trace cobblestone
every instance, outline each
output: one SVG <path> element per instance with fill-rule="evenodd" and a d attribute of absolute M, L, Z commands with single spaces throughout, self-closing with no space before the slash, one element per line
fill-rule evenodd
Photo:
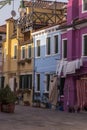
<path fill-rule="evenodd" d="M 50 109 L 45 109 L 37 108 L 26 106 L 17 105 L 15 109 L 15 113 L 4 113 L 0 112 L 0 130 L 87 130 L 87 113 L 82 112 L 78 113 L 70 113 L 58 111 Z"/>

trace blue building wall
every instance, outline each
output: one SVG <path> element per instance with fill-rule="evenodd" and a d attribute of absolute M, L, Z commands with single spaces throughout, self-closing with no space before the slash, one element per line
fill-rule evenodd
<path fill-rule="evenodd" d="M 35 60 L 34 65 L 35 69 L 35 89 L 34 89 L 37 94 L 38 92 L 36 90 L 37 86 L 36 85 L 37 85 L 36 80 L 36 75 L 39 74 L 40 74 L 40 90 L 39 94 L 40 92 L 39 96 L 36 97 L 35 95 L 35 99 L 37 98 L 41 100 L 42 100 L 43 94 L 44 93 L 46 93 L 45 89 L 46 85 L 46 76 L 47 72 L 49 74 L 56 73 L 56 66 L 61 57 L 60 56 L 60 41 L 61 39 L 60 32 L 55 30 L 55 31 L 48 32 L 47 30 L 47 34 L 45 30 L 43 31 L 43 29 L 41 33 L 37 32 L 37 35 L 34 36 L 35 52 Z M 46 55 L 46 38 L 49 37 L 51 38 L 51 55 L 49 56 Z M 54 54 L 54 36 L 57 35 L 58 35 L 58 53 L 56 54 Z M 37 57 L 37 40 L 40 40 L 41 50 L 41 52 L 40 57 Z M 45 34 L 44 32 L 45 31 Z"/>

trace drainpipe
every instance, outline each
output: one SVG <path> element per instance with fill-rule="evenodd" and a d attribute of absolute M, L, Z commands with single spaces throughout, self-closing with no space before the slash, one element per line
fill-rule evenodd
<path fill-rule="evenodd" d="M 35 86 L 35 39 L 33 35 L 33 90 L 32 101 L 34 104 L 34 98 Z"/>

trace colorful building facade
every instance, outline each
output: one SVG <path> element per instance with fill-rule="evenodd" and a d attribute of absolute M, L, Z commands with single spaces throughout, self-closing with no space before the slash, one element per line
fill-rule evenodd
<path fill-rule="evenodd" d="M 64 12 L 65 13 L 66 12 L 66 8 L 60 10 L 60 6 L 61 8 L 66 5 L 66 3 L 58 2 L 56 2 L 52 3 L 52 6 L 48 6 L 50 5 L 50 1 L 41 1 L 35 0 L 37 1 L 21 1 L 21 4 L 19 10 L 20 16 L 21 17 L 16 20 L 15 20 L 12 18 L 7 19 L 6 22 L 6 29 L 7 27 L 6 34 L 7 32 L 6 38 L 3 44 L 3 71 L 4 83 L 4 88 L 8 83 L 9 85 L 13 91 L 18 92 L 19 96 L 21 96 L 23 102 L 28 103 L 31 105 L 32 104 L 33 96 L 33 88 L 35 84 L 36 81 L 33 79 L 35 78 L 34 74 L 36 69 L 35 64 L 36 63 L 37 68 L 39 68 L 37 60 L 35 60 L 39 58 L 34 57 L 34 53 L 38 53 L 36 52 L 35 51 L 33 41 L 31 34 L 33 30 L 36 30 L 41 28 L 44 27 L 53 25 L 57 23 L 61 23 L 65 18 Z M 44 64 L 48 62 L 48 66 L 49 66 L 44 72 L 50 72 L 51 69 L 52 74 L 56 65 L 56 60 L 57 59 L 52 58 L 50 61 L 50 63 L 55 64 L 55 65 L 51 66 L 51 64 L 49 64 L 49 61 L 48 58 L 46 58 L 47 62 L 42 61 L 38 61 Z M 47 57 L 50 57 L 49 53 L 51 52 L 48 50 L 47 50 L 48 55 Z M 55 47 L 55 53 L 57 53 L 56 51 L 58 51 L 58 46 L 57 48 Z M 57 42 L 58 37 L 55 37 L 56 41 L 56 47 L 58 40 Z M 57 57 L 56 54 L 52 54 L 55 58 Z M 45 53 L 41 55 L 44 57 L 43 59 L 45 59 L 44 55 L 45 55 Z M 51 33 L 54 32 L 54 28 L 53 31 L 51 28 Z M 54 53 L 54 50 L 52 50 L 52 53 Z M 39 79 L 39 74 L 38 76 L 38 81 Z M 55 6 L 56 4 L 56 8 L 54 8 Z M 42 46 L 44 42 L 45 41 L 43 41 Z M 49 80 L 49 76 L 48 74 L 48 78 Z M 41 82 L 45 82 L 45 80 Z M 44 34 L 47 35 L 49 34 Z M 48 41 L 49 43 L 49 38 Z M 53 46 L 52 44 L 51 47 Z M 39 51 L 38 54 L 39 56 Z M 41 70 L 42 73 L 42 68 Z M 38 70 L 39 71 L 40 73 L 40 70 Z M 42 91 L 41 94 L 42 96 Z M 54 14 L 55 12 L 55 16 Z M 52 61 L 53 59 L 53 63 Z"/>
<path fill-rule="evenodd" d="M 18 96 L 24 97 L 23 98 L 23 102 L 29 102 L 30 106 L 32 102 L 32 82 L 33 68 L 32 61 L 33 53 L 32 49 L 33 43 L 30 36 L 31 32 L 29 31 L 27 31 L 26 35 L 25 33 L 21 33 L 20 29 L 18 26 L 15 32 L 14 26 L 15 20 L 11 19 L 6 20 L 6 25 L 7 31 L 6 29 L 7 36 L 6 34 L 6 39 L 3 43 L 3 72 L 4 82 L 4 86 L 5 88 L 6 84 L 10 84 L 8 85 L 10 86 L 12 91 L 18 92 Z"/>
<path fill-rule="evenodd" d="M 5 40 L 6 34 L 6 26 L 4 25 L 2 26 L 0 26 L 0 88 L 2 88 L 4 84 L 4 79 L 2 75 L 2 69 L 3 65 L 2 67 L 3 63 L 2 65 L 3 61 L 2 56 L 3 55 L 2 50 L 2 45 L 4 38 Z"/>
<path fill-rule="evenodd" d="M 49 27 L 46 28 L 32 33 L 33 37 L 34 45 L 35 49 L 34 53 L 35 52 L 34 56 L 35 56 L 34 64 L 35 72 L 35 76 L 34 74 L 35 81 L 34 96 L 35 100 L 40 100 L 42 102 L 44 100 L 46 101 L 44 102 L 48 102 L 49 98 L 50 81 L 53 75 L 54 76 L 56 73 L 56 68 L 55 70 L 57 62 L 60 60 L 60 40 L 61 40 L 60 36 L 60 32 L 56 30 L 58 27 L 58 25 L 55 26 Z"/>
<path fill-rule="evenodd" d="M 87 17 L 87 1 L 83 0 L 69 0 L 67 7 L 67 22 L 63 25 L 60 28 L 62 33 L 61 48 L 62 52 L 61 57 L 62 55 L 61 68 L 62 66 L 61 72 L 61 76 L 64 76 L 65 78 L 64 91 L 64 110 L 68 110 L 68 108 L 77 108 L 84 109 L 84 107 L 87 107 Z M 60 71 L 60 68 L 59 69 Z"/>

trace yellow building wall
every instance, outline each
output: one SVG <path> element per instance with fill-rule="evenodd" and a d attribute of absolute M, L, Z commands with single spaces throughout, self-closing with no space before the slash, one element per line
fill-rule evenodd
<path fill-rule="evenodd" d="M 10 20 L 7 20 L 6 26 L 7 28 L 7 32 L 6 41 L 3 42 L 3 48 L 2 46 L 3 54 L 3 76 L 5 77 L 5 81 L 4 86 L 6 86 L 6 84 L 9 84 L 9 80 L 12 78 L 16 78 L 17 85 L 16 89 L 19 89 L 19 75 L 23 74 L 21 73 L 30 74 L 28 73 L 32 74 L 32 78 L 33 76 L 33 58 L 32 59 L 31 57 L 31 61 L 32 62 L 28 63 L 26 61 L 24 66 L 18 64 L 18 63 L 21 59 L 21 51 L 22 45 L 20 45 L 19 41 L 18 37 L 19 39 L 20 33 L 19 35 L 20 31 L 21 30 L 17 29 L 18 32 L 15 32 L 18 34 L 14 37 L 12 37 L 13 31 L 13 25 L 14 21 Z M 29 101 L 31 106 L 32 102 L 32 98 L 33 90 L 31 90 L 29 94 L 24 94 L 24 98 L 23 101 Z M 17 59 L 14 59 L 14 46 L 17 45 Z M 27 57 L 27 52 L 28 44 L 27 42 L 25 46 L 26 50 L 26 59 Z M 33 48 L 33 44 L 34 43 L 29 44 L 31 45 L 31 48 Z M 32 57 L 33 57 L 33 49 L 32 50 Z"/>

